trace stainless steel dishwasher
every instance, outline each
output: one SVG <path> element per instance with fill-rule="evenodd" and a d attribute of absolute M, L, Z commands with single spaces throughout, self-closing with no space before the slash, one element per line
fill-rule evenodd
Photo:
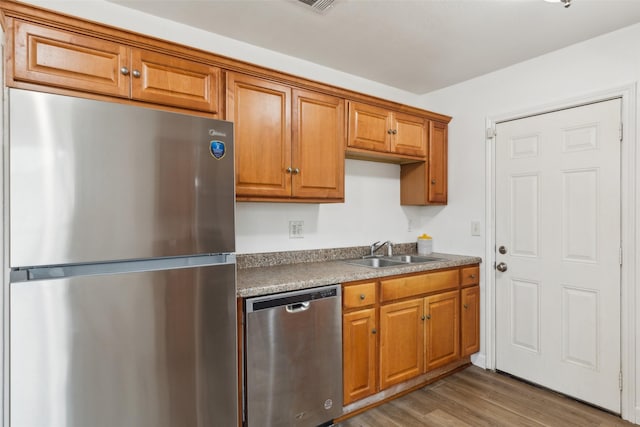
<path fill-rule="evenodd" d="M 342 355 L 341 292 L 340 284 L 246 299 L 246 351 L 245 355 L 246 407 L 246 422 L 249 427 L 315 426 L 328 425 L 342 413 Z"/>

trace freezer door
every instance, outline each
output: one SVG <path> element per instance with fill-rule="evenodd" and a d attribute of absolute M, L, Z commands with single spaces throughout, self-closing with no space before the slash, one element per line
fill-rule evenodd
<path fill-rule="evenodd" d="M 87 427 L 202 427 L 237 426 L 238 413 L 235 278 L 235 264 L 148 272 L 79 277 L 10 284 L 10 426 Z"/>
<path fill-rule="evenodd" d="M 9 89 L 9 151 L 10 267 L 77 263 L 231 252 L 235 251 L 234 222 L 235 204 L 233 134 L 232 123 L 126 105 L 13 89 Z"/>

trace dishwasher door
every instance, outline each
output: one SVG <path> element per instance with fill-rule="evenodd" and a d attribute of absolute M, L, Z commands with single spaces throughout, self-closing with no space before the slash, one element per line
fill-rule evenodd
<path fill-rule="evenodd" d="M 341 289 L 339 284 L 323 287 L 246 299 L 246 418 L 248 427 L 315 426 L 327 424 L 342 414 L 342 338 L 341 315 Z"/>

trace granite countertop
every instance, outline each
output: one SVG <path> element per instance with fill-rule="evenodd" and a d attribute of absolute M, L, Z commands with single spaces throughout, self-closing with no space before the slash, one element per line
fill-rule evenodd
<path fill-rule="evenodd" d="M 288 264 L 242 268 L 238 268 L 237 281 L 237 296 L 243 298 L 309 288 L 326 285 L 377 278 L 388 276 L 476 264 L 482 262 L 480 257 L 437 253 L 428 255 L 433 257 L 442 258 L 442 261 L 401 265 L 392 267 L 374 268 L 349 264 L 339 260 L 327 260 L 316 262 L 299 262 Z"/>

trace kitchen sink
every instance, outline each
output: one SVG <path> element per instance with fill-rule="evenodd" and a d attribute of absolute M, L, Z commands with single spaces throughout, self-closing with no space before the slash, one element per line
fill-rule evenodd
<path fill-rule="evenodd" d="M 442 259 L 433 257 L 412 255 L 396 255 L 398 256 L 376 257 L 367 257 L 359 259 L 354 259 L 346 260 L 343 262 L 350 264 L 368 267 L 377 268 L 399 266 L 410 264 L 444 261 Z"/>
<path fill-rule="evenodd" d="M 387 257 L 383 258 L 394 261 L 398 261 L 404 263 L 422 263 L 429 262 L 442 261 L 441 258 L 430 257 L 426 256 L 408 255 L 399 255 L 395 256 Z"/>
<path fill-rule="evenodd" d="M 405 262 L 397 261 L 384 258 L 364 258 L 358 259 L 345 260 L 346 263 L 368 267 L 378 268 L 385 267 L 400 266 L 406 264 Z"/>

